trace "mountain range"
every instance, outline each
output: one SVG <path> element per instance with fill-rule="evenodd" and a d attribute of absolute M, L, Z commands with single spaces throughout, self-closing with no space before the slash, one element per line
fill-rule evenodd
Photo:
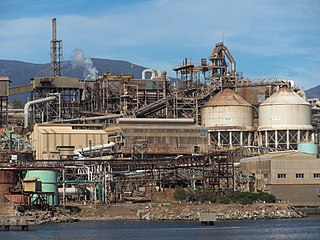
<path fill-rule="evenodd" d="M 92 58 L 88 61 L 82 62 L 84 64 L 75 63 L 71 61 L 64 61 L 62 64 L 62 75 L 68 77 L 73 77 L 83 79 L 85 79 L 88 73 L 88 70 L 97 69 L 98 74 L 101 75 L 106 72 L 109 72 L 115 74 L 133 75 L 136 78 L 141 78 L 141 73 L 147 67 L 140 66 L 127 61 L 104 59 Z M 8 76 L 11 82 L 9 86 L 18 86 L 28 84 L 31 82 L 31 78 L 35 77 L 46 76 L 51 76 L 51 63 L 43 64 L 37 64 L 31 63 L 12 60 L 0 60 L 0 76 Z M 305 91 L 308 98 L 320 98 L 320 85 L 319 85 Z M 28 95 L 24 94 L 22 95 L 10 97 L 10 99 L 14 99 L 23 102 L 25 102 Z"/>

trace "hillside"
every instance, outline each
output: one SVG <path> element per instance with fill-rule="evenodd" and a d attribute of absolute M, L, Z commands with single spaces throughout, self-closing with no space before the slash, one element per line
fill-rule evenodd
<path fill-rule="evenodd" d="M 8 76 L 11 82 L 9 86 L 17 86 L 29 84 L 31 82 L 31 78 L 35 77 L 46 76 L 51 76 L 51 63 L 43 64 L 36 64 L 12 60 L 0 60 L 0 76 Z M 116 74 L 123 74 L 134 75 L 135 78 L 141 78 L 141 74 L 145 67 L 139 66 L 126 61 L 116 60 L 103 59 L 91 58 L 92 64 L 88 67 L 96 68 L 99 75 L 101 75 L 106 72 L 110 72 Z M 87 67 L 89 66 L 79 64 L 75 66 L 71 61 L 64 61 L 62 65 L 62 75 L 68 77 L 74 77 L 82 79 L 86 78 L 87 72 Z M 13 100 L 18 100 L 21 102 L 26 102 L 29 94 L 22 94 L 18 96 L 11 96 L 10 99 Z"/>
<path fill-rule="evenodd" d="M 50 63 L 44 64 L 36 64 L 18 61 L 10 60 L 0 60 L 0 75 L 8 76 L 11 81 L 11 86 L 17 86 L 26 84 L 30 83 L 30 80 L 32 77 L 49 76 L 51 75 L 51 67 Z M 100 59 L 92 58 L 93 67 L 97 69 L 99 74 L 102 74 L 106 72 L 110 72 L 116 74 L 133 74 L 135 78 L 141 78 L 141 73 L 146 67 L 138 66 L 126 61 L 104 59 Z M 80 66 L 73 66 L 71 61 L 64 61 L 62 65 L 62 75 L 68 77 L 74 77 L 83 79 L 85 71 L 84 67 Z"/>
<path fill-rule="evenodd" d="M 320 98 L 320 85 L 317 86 L 312 88 L 305 91 L 307 96 L 307 98 Z"/>

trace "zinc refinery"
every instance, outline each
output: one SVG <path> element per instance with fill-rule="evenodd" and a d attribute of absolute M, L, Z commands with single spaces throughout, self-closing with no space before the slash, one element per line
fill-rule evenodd
<path fill-rule="evenodd" d="M 10 79 L 5 76 L 0 77 L 0 118 L 1 136 L 0 155 L 0 203 L 9 202 L 20 205 L 63 205 L 71 202 L 99 204 L 129 201 L 149 201 L 170 198 L 176 186 L 208 189 L 217 194 L 236 191 L 265 191 L 273 194 L 280 200 L 290 200 L 291 204 L 320 206 L 320 172 L 319 147 L 320 99 L 309 99 L 291 81 L 272 79 L 247 79 L 236 71 L 236 61 L 223 42 L 217 43 L 208 59 L 202 58 L 198 65 L 185 58 L 181 65 L 173 68 L 176 76 L 171 78 L 162 70 L 145 69 L 141 74 L 141 79 L 136 79 L 132 76 L 113 73 L 106 73 L 92 80 L 62 77 L 62 41 L 57 39 L 55 18 L 52 23 L 51 57 L 52 75 L 32 78 L 30 84 L 10 88 Z M 29 92 L 29 100 L 22 109 L 12 109 L 8 96 Z"/>

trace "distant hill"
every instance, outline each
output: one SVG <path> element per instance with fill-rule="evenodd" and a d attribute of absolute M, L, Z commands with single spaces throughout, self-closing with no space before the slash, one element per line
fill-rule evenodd
<path fill-rule="evenodd" d="M 0 76 L 8 76 L 11 82 L 10 86 L 16 86 L 25 85 L 31 83 L 31 78 L 35 77 L 48 76 L 52 75 L 51 72 L 51 63 L 43 64 L 37 64 L 25 62 L 10 60 L 0 60 Z M 127 61 L 115 60 L 103 59 L 91 58 L 92 62 L 92 67 L 94 67 L 98 70 L 98 74 L 101 75 L 106 72 L 110 72 L 114 74 L 119 74 L 132 75 L 136 78 L 141 78 L 141 74 L 145 67 L 133 64 Z M 84 67 L 78 66 L 73 66 L 71 61 L 64 61 L 62 65 L 62 75 L 68 77 L 73 77 L 77 78 L 84 79 L 86 74 Z M 29 94 L 21 94 L 23 95 L 9 97 L 13 100 L 15 99 L 25 103 Z"/>
<path fill-rule="evenodd" d="M 10 60 L 0 60 L 0 75 L 8 76 L 11 81 L 11 86 L 17 86 L 31 83 L 30 82 L 31 78 L 35 77 L 46 76 L 51 76 L 51 63 L 43 64 L 36 64 L 18 61 Z M 141 66 L 130 63 L 130 62 L 118 60 L 100 59 L 92 58 L 93 65 L 98 71 L 100 75 L 106 72 L 110 72 L 116 74 L 132 74 L 136 78 L 141 78 L 141 72 L 146 68 Z M 85 77 L 84 75 L 85 69 L 79 66 L 73 67 L 70 61 L 64 61 L 62 65 L 62 75 L 68 77 L 74 77 L 84 79 Z"/>
<path fill-rule="evenodd" d="M 307 98 L 319 98 L 320 100 L 320 85 L 317 86 L 312 88 L 305 91 L 305 92 L 307 96 Z"/>

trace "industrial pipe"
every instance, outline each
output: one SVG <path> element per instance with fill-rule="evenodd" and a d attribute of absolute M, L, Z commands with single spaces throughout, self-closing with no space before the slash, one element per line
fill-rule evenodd
<path fill-rule="evenodd" d="M 27 102 L 24 107 L 24 128 L 27 128 L 29 125 L 28 121 L 29 111 L 29 107 L 33 105 L 41 103 L 54 101 L 56 98 L 56 96 L 52 96 L 48 97 L 40 99 Z"/>
<path fill-rule="evenodd" d="M 222 44 L 224 43 L 220 43 L 218 44 L 217 44 L 212 53 L 211 57 L 209 58 L 212 62 L 218 55 L 219 57 L 219 54 L 222 50 L 225 53 L 231 64 L 231 74 L 234 75 L 236 74 L 236 62 L 234 58 L 232 56 L 227 47 Z"/>
<path fill-rule="evenodd" d="M 115 146 L 115 143 L 113 142 L 111 142 L 107 144 L 93 146 L 91 147 L 87 147 L 79 149 L 74 150 L 74 154 L 80 156 L 78 157 L 82 157 L 84 156 L 80 153 L 82 152 L 86 152 L 94 150 L 98 150 L 107 148 L 111 148 Z"/>
<path fill-rule="evenodd" d="M 170 125 L 175 124 L 194 124 L 194 119 L 192 118 L 179 118 L 175 119 L 157 118 L 119 118 L 117 121 L 117 123 L 122 124 L 147 124 L 145 123 L 152 124 L 166 124 Z"/>
<path fill-rule="evenodd" d="M 142 71 L 142 79 L 146 79 L 145 75 L 148 71 L 149 72 L 152 74 L 150 79 L 152 79 L 156 77 L 156 71 L 152 69 L 146 69 Z"/>

